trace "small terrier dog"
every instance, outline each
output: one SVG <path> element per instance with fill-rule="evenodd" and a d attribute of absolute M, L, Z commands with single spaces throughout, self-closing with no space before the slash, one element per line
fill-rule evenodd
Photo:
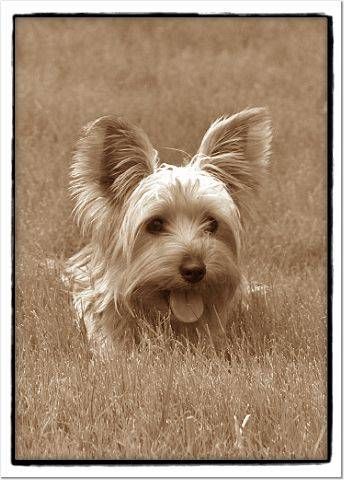
<path fill-rule="evenodd" d="M 265 108 L 249 108 L 232 116 L 218 118 L 207 130 L 195 155 L 181 167 L 160 163 L 157 153 L 142 130 L 115 116 L 104 116 L 86 125 L 76 147 L 71 172 L 71 190 L 76 203 L 75 214 L 82 233 L 88 240 L 87 246 L 67 261 L 67 270 L 73 289 L 73 301 L 79 320 L 84 322 L 88 338 L 96 351 L 107 351 L 115 345 L 117 339 L 134 338 L 142 318 L 153 318 L 156 313 L 170 318 L 172 329 L 187 334 L 206 332 L 217 346 L 225 335 L 225 327 L 232 308 L 248 289 L 240 265 L 240 249 L 243 230 L 243 216 L 264 175 L 269 161 L 272 132 L 269 114 Z"/>

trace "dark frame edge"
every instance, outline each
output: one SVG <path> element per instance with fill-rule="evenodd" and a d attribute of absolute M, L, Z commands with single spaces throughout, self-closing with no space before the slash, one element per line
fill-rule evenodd
<path fill-rule="evenodd" d="M 222 465 L 253 464 L 258 465 L 281 464 L 320 464 L 329 463 L 332 457 L 333 427 L 333 395 L 332 328 L 333 261 L 333 244 L 332 233 L 333 223 L 332 219 L 333 209 L 332 193 L 333 189 L 333 44 L 333 17 L 324 13 L 286 14 L 239 14 L 227 13 L 215 14 L 179 13 L 55 13 L 45 13 L 39 12 L 28 14 L 13 14 L 12 19 L 12 153 L 11 159 L 12 165 L 12 180 L 11 191 L 12 195 L 11 216 L 11 226 L 12 270 L 11 274 L 12 298 L 11 368 L 12 385 L 11 392 L 11 462 L 13 466 L 54 465 L 161 465 Z M 327 190 L 327 288 L 327 304 L 328 324 L 327 347 L 327 399 L 328 403 L 327 432 L 327 458 L 319 460 L 308 459 L 266 460 L 232 460 L 228 459 L 212 460 L 80 460 L 39 460 L 20 460 L 15 458 L 15 441 L 16 437 L 15 424 L 15 296 L 15 205 L 16 201 L 15 188 L 15 19 L 29 17 L 51 18 L 76 17 L 82 18 L 97 17 L 140 18 L 153 17 L 168 18 L 172 17 L 201 18 L 207 17 L 218 18 L 230 17 L 271 18 L 305 18 L 314 17 L 327 19 L 327 148 L 328 181 Z"/>

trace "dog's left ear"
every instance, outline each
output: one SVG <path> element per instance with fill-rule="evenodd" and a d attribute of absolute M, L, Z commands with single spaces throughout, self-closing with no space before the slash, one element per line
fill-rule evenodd
<path fill-rule="evenodd" d="M 72 194 L 76 201 L 75 211 L 76 217 L 84 232 L 104 229 L 104 223 L 108 223 L 108 217 L 112 215 L 113 209 L 122 206 L 142 179 L 154 172 L 157 165 L 157 152 L 152 146 L 145 132 L 137 127 L 116 116 L 103 116 L 88 124 L 83 128 L 81 137 L 76 145 L 71 172 L 71 188 Z"/>
<path fill-rule="evenodd" d="M 251 108 L 229 117 L 220 118 L 213 123 L 204 136 L 194 162 L 198 164 L 201 168 L 222 181 L 238 204 L 244 203 L 245 194 L 256 191 L 266 170 L 269 160 L 272 134 L 270 117 L 268 111 L 264 108 Z"/>

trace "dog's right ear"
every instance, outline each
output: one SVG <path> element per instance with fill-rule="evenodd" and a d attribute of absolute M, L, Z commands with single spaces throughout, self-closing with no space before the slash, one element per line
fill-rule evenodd
<path fill-rule="evenodd" d="M 76 201 L 75 211 L 78 222 L 84 233 L 94 229 L 104 219 L 102 215 L 110 212 L 114 207 L 122 205 L 142 179 L 154 172 L 157 165 L 157 152 L 152 146 L 146 134 L 139 128 L 126 122 L 121 118 L 114 116 L 103 116 L 88 124 L 83 128 L 81 137 L 76 145 L 71 172 L 71 188 L 72 194 Z"/>
<path fill-rule="evenodd" d="M 249 108 L 228 117 L 221 117 L 211 125 L 204 136 L 198 151 L 192 162 L 208 173 L 224 183 L 239 208 L 246 211 L 250 210 L 250 198 L 258 189 L 266 173 L 270 158 L 272 134 L 270 114 L 266 108 Z"/>

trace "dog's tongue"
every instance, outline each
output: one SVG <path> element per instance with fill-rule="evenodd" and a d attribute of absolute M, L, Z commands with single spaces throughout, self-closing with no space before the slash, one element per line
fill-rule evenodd
<path fill-rule="evenodd" d="M 172 291 L 170 295 L 170 306 L 173 313 L 178 320 L 185 323 L 189 323 L 196 322 L 202 316 L 204 308 L 202 296 L 198 293 L 189 291 Z"/>

